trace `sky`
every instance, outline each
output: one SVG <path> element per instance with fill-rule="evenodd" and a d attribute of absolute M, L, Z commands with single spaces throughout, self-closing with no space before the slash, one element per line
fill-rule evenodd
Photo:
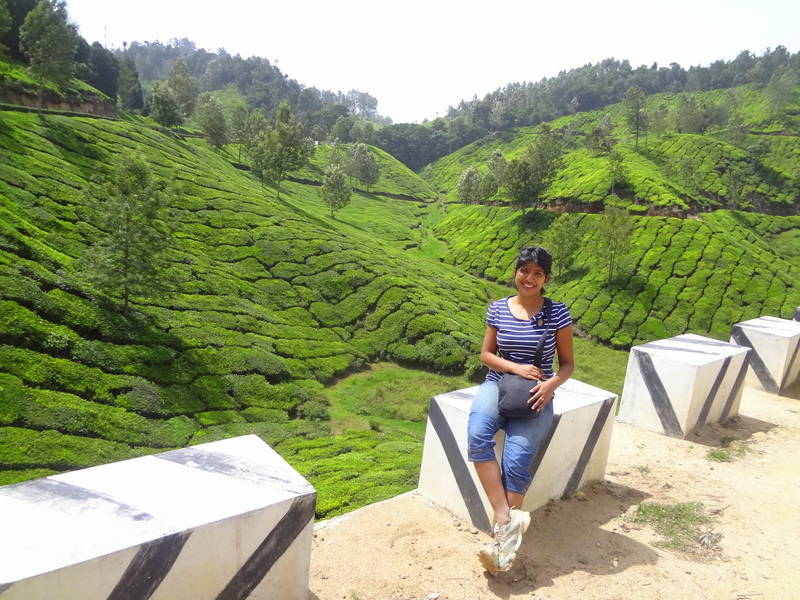
<path fill-rule="evenodd" d="M 685 68 L 733 58 L 743 49 L 758 54 L 782 44 L 792 53 L 800 51 L 800 0 L 617 0 L 595 1 L 483 0 L 404 0 L 400 2 L 353 0 L 135 0 L 66 0 L 69 15 L 87 41 L 122 48 L 122 42 L 167 41 L 186 37 L 211 52 L 224 47 L 229 53 L 264 57 L 302 85 L 344 92 L 354 88 L 378 98 L 378 112 L 398 122 L 419 122 L 445 115 L 448 107 L 514 82 L 533 81 L 607 58 L 628 59 L 632 66 L 678 63 Z"/>

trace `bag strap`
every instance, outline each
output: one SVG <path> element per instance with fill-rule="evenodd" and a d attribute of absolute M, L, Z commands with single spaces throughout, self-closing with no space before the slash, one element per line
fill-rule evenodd
<path fill-rule="evenodd" d="M 540 367 L 543 354 L 544 344 L 551 331 L 550 317 L 552 306 L 552 302 L 549 297 L 545 297 L 543 309 L 544 311 L 544 320 L 545 330 L 540 337 L 538 342 L 533 361 L 533 365 Z"/>

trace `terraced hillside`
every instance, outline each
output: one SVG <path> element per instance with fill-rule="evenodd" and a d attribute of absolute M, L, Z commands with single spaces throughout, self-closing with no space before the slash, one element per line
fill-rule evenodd
<path fill-rule="evenodd" d="M 435 233 L 447 241 L 451 250 L 444 259 L 475 275 L 500 282 L 509 279 L 518 247 L 522 244 L 546 243 L 547 231 L 556 219 L 566 220 L 581 248 L 547 292 L 568 303 L 581 329 L 597 339 L 621 347 L 688 332 L 703 334 L 727 340 L 733 323 L 767 314 L 791 319 L 796 306 L 800 306 L 800 216 L 773 216 L 722 210 L 691 219 L 668 217 L 634 217 L 633 246 L 617 279 L 608 286 L 606 265 L 598 263 L 596 232 L 601 215 L 578 213 L 560 214 L 536 210 L 524 215 L 507 207 L 450 206 L 447 217 L 435 227 Z"/>
<path fill-rule="evenodd" d="M 566 133 L 566 148 L 562 167 L 542 197 L 544 204 L 569 206 L 572 210 L 597 211 L 612 191 L 622 198 L 632 212 L 655 214 L 689 214 L 721 208 L 732 208 L 780 214 L 796 214 L 800 191 L 800 91 L 795 91 L 795 103 L 787 105 L 779 117 L 771 113 L 765 91 L 746 86 L 732 90 L 697 93 L 691 96 L 695 105 L 709 107 L 725 114 L 727 120 L 708 127 L 704 133 L 679 133 L 668 125 L 669 116 L 662 116 L 664 130 L 642 138 L 636 152 L 632 135 L 625 123 L 623 106 L 618 104 L 599 110 L 561 118 L 547 125 Z M 448 202 L 457 202 L 456 188 L 459 177 L 467 167 L 475 166 L 485 174 L 491 153 L 499 149 L 507 160 L 520 157 L 539 134 L 541 127 L 529 127 L 487 136 L 433 163 L 429 179 L 434 187 L 445 195 Z M 622 176 L 615 179 L 609 153 L 586 147 L 586 138 L 607 116 L 613 126 L 610 136 L 622 156 Z M 647 98 L 645 110 L 650 114 L 672 115 L 689 94 L 658 94 Z M 503 204 L 511 199 L 503 188 L 490 201 Z"/>
<path fill-rule="evenodd" d="M 413 198 L 417 201 L 360 193 L 331 221 L 314 184 L 284 183 L 281 199 L 200 139 L 183 139 L 135 119 L 125 121 L 0 112 L 0 484 L 244 433 L 258 433 L 297 465 L 320 488 L 319 515 L 326 515 L 413 487 L 418 465 L 409 463 L 420 442 L 411 435 L 370 431 L 328 435 L 323 383 L 377 358 L 422 365 L 433 370 L 459 370 L 475 348 L 490 284 L 406 250 L 423 244 L 426 233 L 417 228 L 431 196 L 426 183 L 382 153 L 383 177 L 373 189 Z M 161 298 L 135 298 L 130 316 L 121 313 L 116 302 L 83 282 L 77 261 L 99 234 L 89 200 L 91 179 L 107 177 L 110 160 L 124 149 L 142 153 L 161 178 L 175 177 L 182 191 L 172 204 L 178 240 L 170 252 L 169 278 L 174 288 Z M 314 179 L 324 159 L 324 150 L 313 165 L 295 178 Z"/>

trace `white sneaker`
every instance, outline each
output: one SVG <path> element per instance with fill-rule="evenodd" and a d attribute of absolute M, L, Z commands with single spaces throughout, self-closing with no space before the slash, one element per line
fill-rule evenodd
<path fill-rule="evenodd" d="M 498 570 L 506 570 L 510 567 L 521 544 L 523 535 L 530 524 L 530 513 L 515 509 L 511 509 L 509 515 L 511 520 L 504 526 L 500 527 L 495 524 L 495 543 L 497 547 L 497 562 Z"/>
<path fill-rule="evenodd" d="M 492 576 L 496 576 L 499 571 L 504 571 L 509 569 L 510 565 L 502 569 L 499 568 L 498 563 L 499 558 L 498 549 L 498 545 L 496 542 L 492 542 L 485 545 L 477 554 L 479 560 L 481 564 Z"/>

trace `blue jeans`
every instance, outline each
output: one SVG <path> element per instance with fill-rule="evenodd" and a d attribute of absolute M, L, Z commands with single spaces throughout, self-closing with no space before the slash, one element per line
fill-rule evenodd
<path fill-rule="evenodd" d="M 529 472 L 530 463 L 540 444 L 550 431 L 553 420 L 553 402 L 548 403 L 540 413 L 538 418 L 520 419 L 506 419 L 498 413 L 498 384 L 488 380 L 480 386 L 471 406 L 468 424 L 468 458 L 470 462 L 484 462 L 496 460 L 494 451 L 495 443 L 494 436 L 498 430 L 503 429 L 506 434 L 501 467 L 503 487 L 507 490 L 522 494 L 526 492 L 532 478 Z"/>

